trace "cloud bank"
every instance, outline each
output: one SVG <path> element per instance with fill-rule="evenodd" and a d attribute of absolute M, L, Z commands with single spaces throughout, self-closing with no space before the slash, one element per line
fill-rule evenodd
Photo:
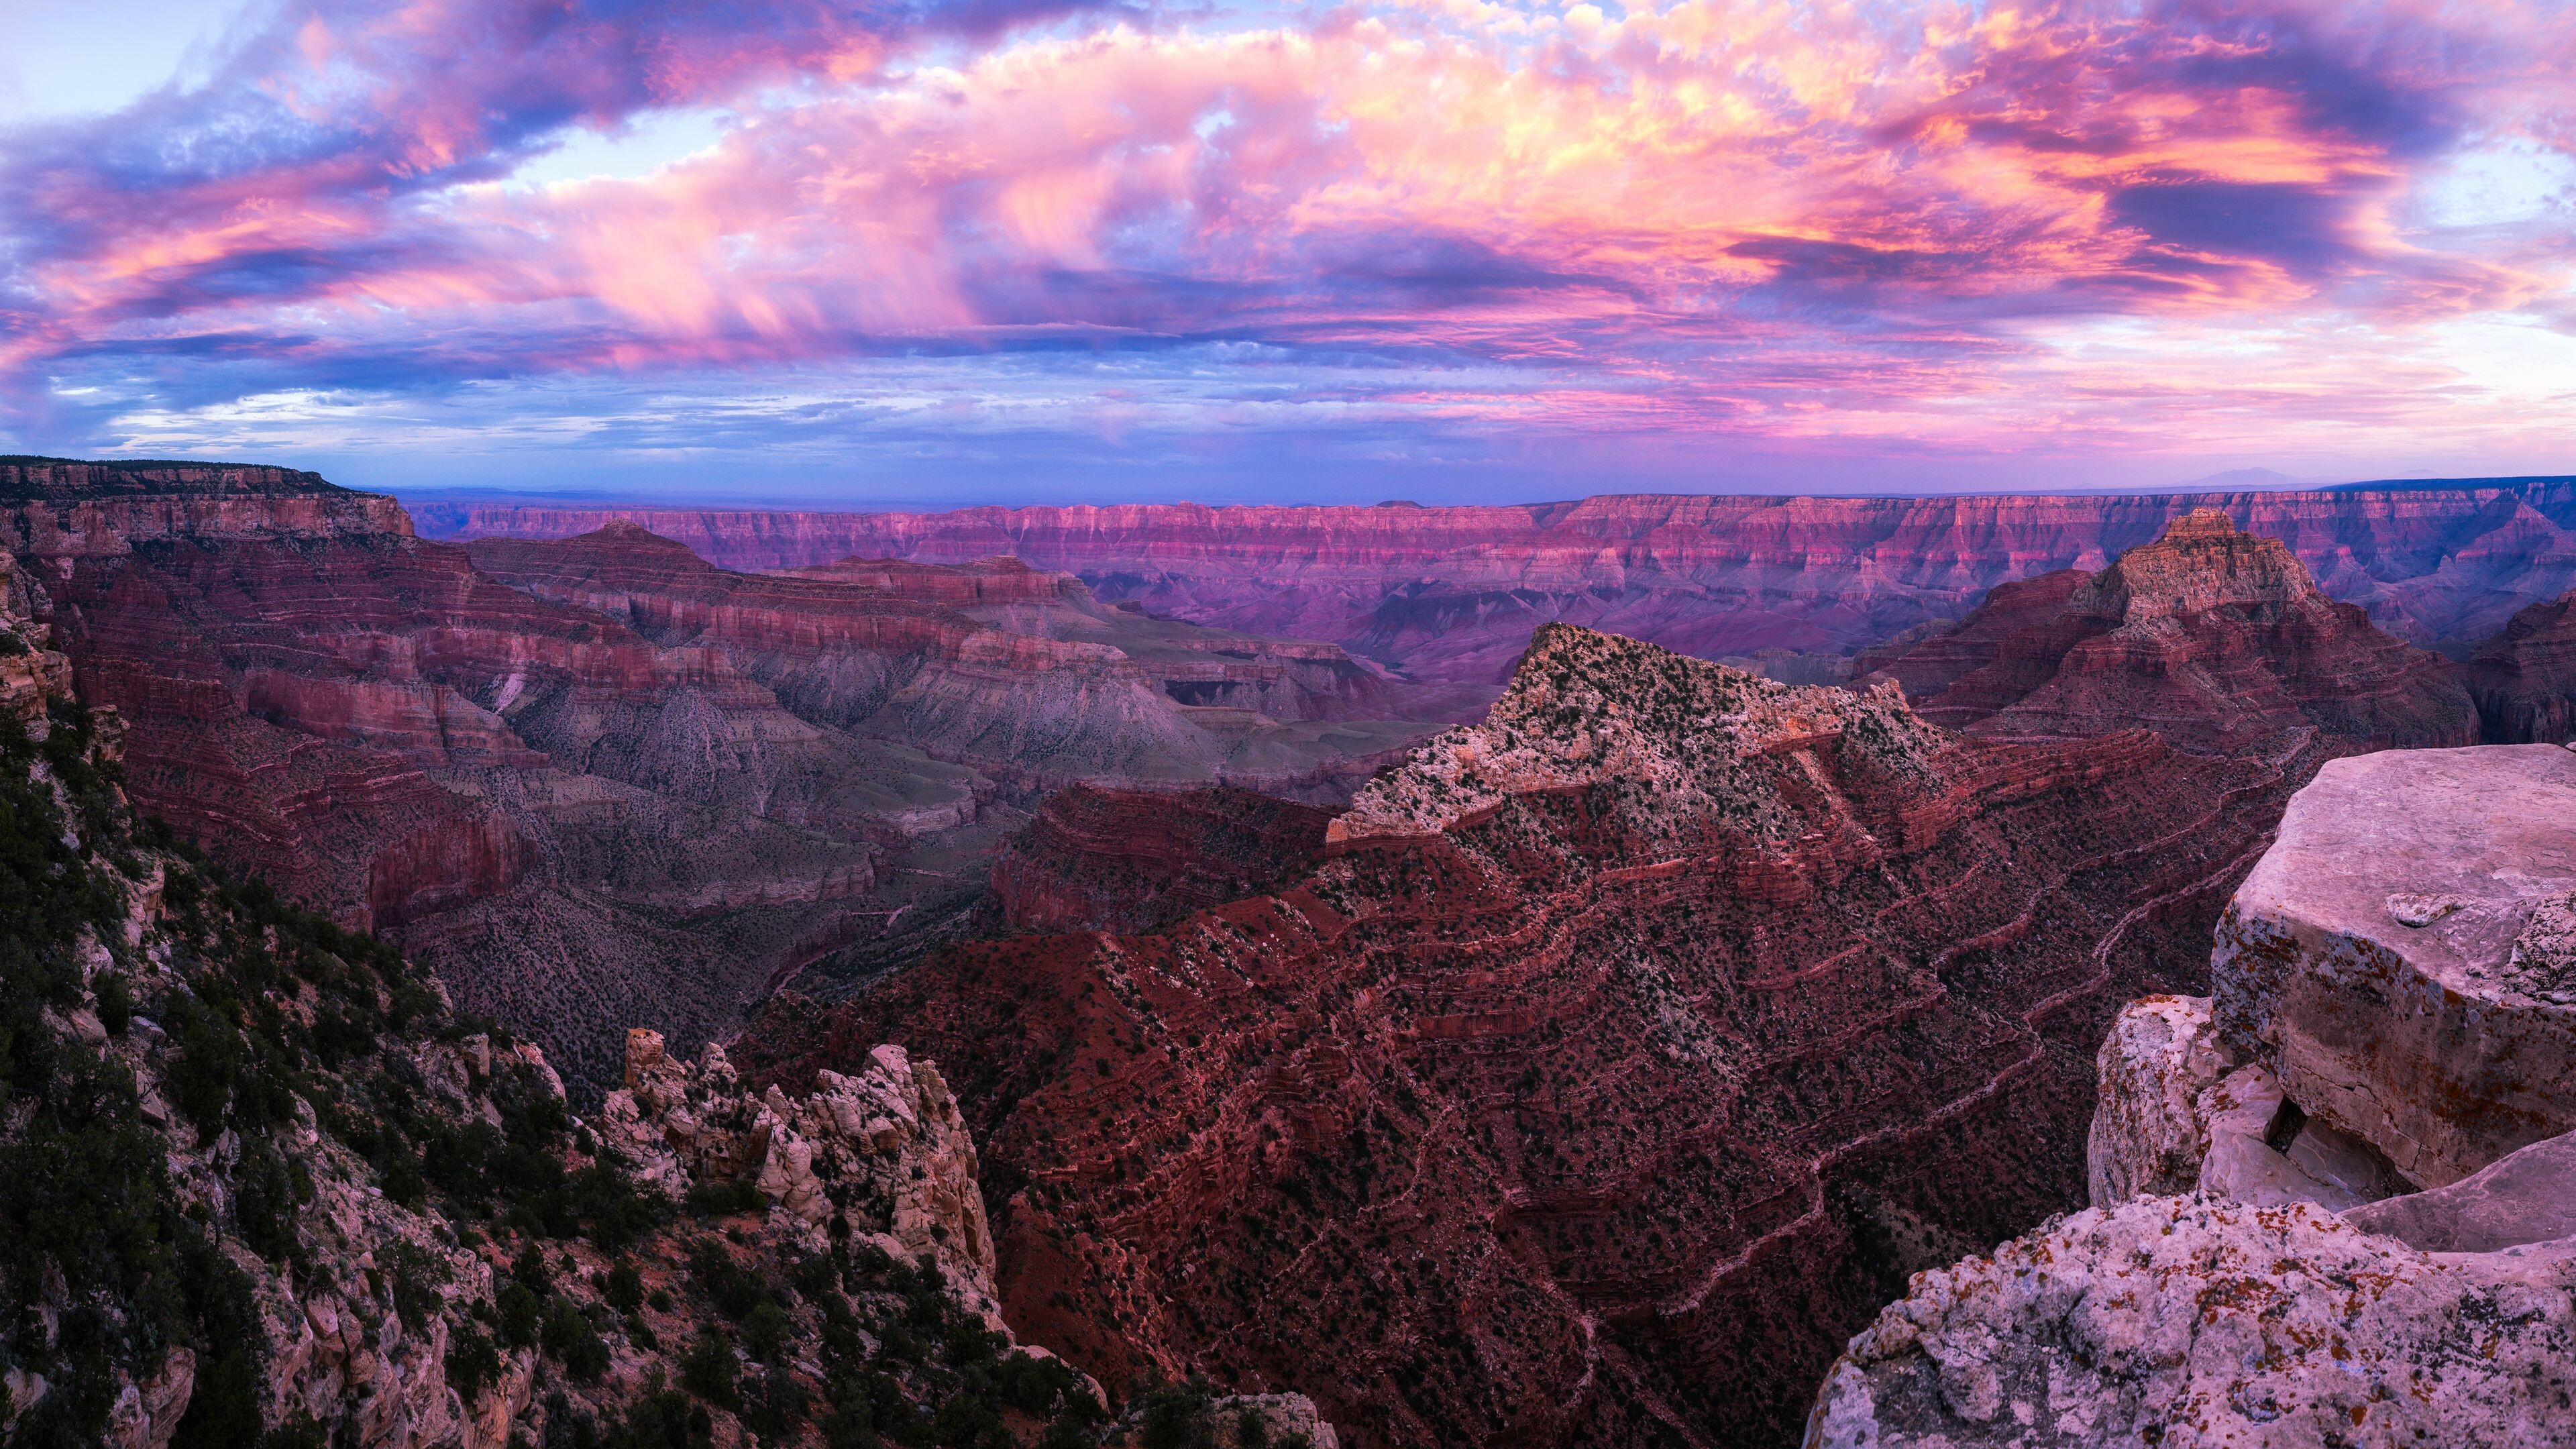
<path fill-rule="evenodd" d="M 1781 475 L 2061 467 L 2088 458 L 2209 457 L 2448 468 L 2576 456 L 2575 10 L 2548 0 L 1966 4 L 1685 0 L 1660 7 L 1508 6 L 1469 0 L 1234 11 L 1037 0 L 304 0 L 256 16 L 205 84 L 153 93 L 121 112 L 0 133 L 0 432 L 27 445 L 155 452 L 550 454 L 550 468 L 793 462 L 926 485 L 1045 469 L 1237 469 L 1275 492 L 1335 471 L 1470 479 L 1512 459 L 1536 482 Z M 513 178 L 561 146 L 681 114 L 709 120 L 715 144 L 641 174 L 530 184 Z"/>

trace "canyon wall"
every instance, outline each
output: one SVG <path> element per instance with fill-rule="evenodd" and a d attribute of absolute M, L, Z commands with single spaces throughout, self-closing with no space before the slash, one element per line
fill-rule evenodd
<path fill-rule="evenodd" d="M 2576 1442 L 2576 1090 L 2576 757 L 2553 745 L 2380 753 L 2332 762 L 2290 802 L 2275 843 L 2231 900 L 2215 939 L 2211 997 L 2153 997 L 2126 1008 L 2100 1050 L 2090 1209 L 1952 1267 L 1922 1275 L 1852 1343 L 1827 1378 L 1808 1426 L 1809 1449 L 1928 1449 L 1974 1445 L 2480 1444 L 2546 1446 Z"/>
<path fill-rule="evenodd" d="M 2576 591 L 2555 599 L 2531 605 L 2515 614 L 2497 634 L 2482 644 L 2469 662 L 2467 679 L 2482 711 L 2487 740 L 2498 743 L 2576 741 Z"/>
<path fill-rule="evenodd" d="M 479 540 L 467 548 L 482 572 L 534 595 L 611 617 L 666 646 L 712 650 L 770 690 L 802 719 L 967 764 L 992 777 L 1043 790 L 1081 779 L 1127 785 L 1216 781 L 1338 795 L 1333 779 L 1367 774 L 1367 759 L 1411 742 L 1423 729 L 1404 721 L 1407 692 L 1330 644 L 1260 638 L 1101 607 L 1078 580 L 1006 559 L 939 568 L 868 562 L 777 577 L 727 572 L 632 524 L 618 523 L 562 541 Z"/>
<path fill-rule="evenodd" d="M 2322 734 L 2353 748 L 2474 744 L 2482 735 L 2480 707 L 2458 664 L 2380 632 L 2358 607 L 2329 599 L 2281 541 L 2236 529 L 2223 511 L 2198 509 L 2096 573 L 2065 570 L 2001 587 L 1957 625 L 1930 624 L 1856 655 L 1856 684 L 1895 681 L 1928 720 L 1999 737 L 2080 735 L 2145 725 L 2185 748 L 2228 753 L 2268 749 L 2288 731 Z M 2521 681 L 2499 679 L 2487 688 L 2493 699 L 2520 698 Z M 2545 661 L 2545 630 L 2527 634 L 2535 661 Z"/>
<path fill-rule="evenodd" d="M 1496 693 L 1533 629 L 1550 619 L 1580 623 L 1710 658 L 1776 648 L 1843 653 L 1930 621 L 1958 619 L 1996 585 L 2065 568 L 2097 570 L 2195 508 L 2218 507 L 2246 530 L 2281 539 L 2333 598 L 2359 605 L 2396 638 L 2455 651 L 2498 630 L 2515 611 L 2576 587 L 2576 479 L 2218 494 L 1962 497 L 1921 499 L 1607 496 L 1566 503 L 1488 507 L 1210 507 L 1182 504 L 968 509 L 936 514 L 524 506 L 423 501 L 414 510 L 425 533 L 443 537 L 558 537 L 587 532 L 609 518 L 629 518 L 730 568 L 817 566 L 853 555 L 957 563 L 1003 554 L 1082 577 L 1104 599 L 1133 599 L 1155 614 L 1223 627 L 1337 642 L 1425 683 L 1451 686 L 1450 713 L 1471 719 Z"/>
<path fill-rule="evenodd" d="M 986 1443 L 1088 1435 L 1106 1417 L 1100 1389 L 1047 1353 L 1018 1346 L 993 1309 L 991 1244 L 967 1127 L 935 1066 L 890 1047 L 795 1099 L 749 1093 L 712 1048 L 693 1066 L 668 1059 L 656 1033 L 633 1035 L 624 1080 L 594 1124 L 574 1119 L 546 1055 L 454 1010 L 434 982 L 381 943 L 285 905 L 258 883 L 213 877 L 132 814 L 118 787 L 112 717 L 78 709 L 52 670 L 33 716 L 0 727 L 0 999 L 10 1111 L 0 1115 L 0 1436 L 11 1444 L 187 1449 L 336 1444 L 376 1449 L 510 1449 L 514 1446 L 908 1442 L 964 1423 Z M 22 640 L 43 628 L 0 589 L 0 630 Z"/>
<path fill-rule="evenodd" d="M 728 573 L 632 527 L 559 543 L 455 545 L 417 537 L 394 502 L 273 468 L 8 463 L 0 474 L 0 535 L 22 558 L 20 592 L 68 659 L 78 693 L 130 721 L 127 775 L 139 804 L 224 858 L 354 928 L 387 930 L 442 974 L 467 1007 L 544 1040 L 585 1104 L 614 1079 L 626 1025 L 652 1025 L 687 1051 L 737 1025 L 743 1007 L 782 974 L 883 928 L 905 905 L 882 900 L 895 856 L 1007 831 L 1038 791 L 1075 780 L 1174 786 L 1230 780 L 1332 800 L 1426 727 L 1401 720 L 1404 688 L 1330 644 L 1264 639 L 1100 606 L 1077 580 L 1020 566 L 892 566 L 783 579 Z"/>
<path fill-rule="evenodd" d="M 1823 1366 L 1908 1275 L 2081 1202 L 2094 1047 L 2119 1000 L 2179 979 L 2314 752 L 2216 760 L 2182 755 L 2142 730 L 2043 746 L 1962 739 L 1919 721 L 1895 692 L 1801 688 L 1562 625 L 1542 632 L 1487 721 L 1428 741 L 1333 823 L 1327 862 L 1279 891 L 1194 914 L 1153 935 L 1072 934 L 964 945 L 830 1008 L 782 996 L 737 1044 L 746 1072 L 794 1087 L 888 1039 L 954 1063 L 995 1191 L 1002 1299 L 1013 1320 L 1112 1383 L 1142 1368 L 1309 1394 L 1352 1443 L 1777 1444 L 1794 1435 Z"/>

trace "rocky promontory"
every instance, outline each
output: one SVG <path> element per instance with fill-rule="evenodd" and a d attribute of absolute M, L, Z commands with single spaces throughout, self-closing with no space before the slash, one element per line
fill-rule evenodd
<path fill-rule="evenodd" d="M 2274 845 L 2228 906 L 2212 962 L 2214 998 L 2154 997 L 2130 1006 L 2103 1045 L 2091 1147 L 2093 1206 L 1980 1257 L 1922 1277 L 1854 1341 L 1828 1379 L 1809 1424 L 1810 1449 L 1948 1445 L 2561 1445 L 2576 1443 L 2576 1106 L 2568 1086 L 2576 975 L 2576 753 L 2549 745 L 2375 754 L 2332 762 L 2293 800 Z"/>
<path fill-rule="evenodd" d="M 1351 1444 L 1775 1445 L 1796 1433 L 1824 1366 L 1908 1276 L 2081 1202 L 2092 1050 L 2122 999 L 2197 984 L 2187 965 L 2296 781 L 2277 760 L 2184 756 L 2143 730 L 2032 745 L 1960 737 L 1916 719 L 1895 692 L 1796 686 L 1563 624 L 1540 631 L 1486 721 L 1427 741 L 1355 799 L 1320 860 L 1265 891 L 1140 931 L 1029 936 L 957 946 L 830 1007 L 782 996 L 747 1030 L 732 1058 L 748 1078 L 798 1092 L 859 1069 L 889 1040 L 950 1067 L 988 1179 L 1014 1185 L 993 1203 L 1001 1301 L 1014 1322 L 1111 1384 L 1143 1372 L 1310 1396 Z"/>

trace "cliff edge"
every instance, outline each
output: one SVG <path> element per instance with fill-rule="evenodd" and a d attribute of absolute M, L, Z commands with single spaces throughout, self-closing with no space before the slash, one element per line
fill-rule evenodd
<path fill-rule="evenodd" d="M 2332 762 L 2293 800 L 2275 843 L 2227 908 L 2213 959 L 2214 998 L 2155 997 L 2132 1004 L 2103 1045 L 2090 1154 L 2092 1207 L 1952 1268 L 1923 1275 L 1853 1343 L 1829 1375 L 1808 1426 L 1810 1449 L 2028 1444 L 2291 1445 L 2576 1444 L 2576 1008 L 2576 753 L 2549 745 L 2375 754 Z"/>

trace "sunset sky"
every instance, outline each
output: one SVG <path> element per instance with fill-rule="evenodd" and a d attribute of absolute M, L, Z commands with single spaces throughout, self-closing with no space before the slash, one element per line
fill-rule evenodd
<path fill-rule="evenodd" d="M 2254 465 L 2324 479 L 2576 471 L 2576 14 L 2561 0 L 1915 4 L 1736 0 L 1258 4 L 1011 0 L 0 0 L 0 451 L 278 460 L 364 487 L 475 487 L 869 504 L 1138 499 L 1479 501 L 1632 489 L 1892 491 L 2145 485 Z"/>

